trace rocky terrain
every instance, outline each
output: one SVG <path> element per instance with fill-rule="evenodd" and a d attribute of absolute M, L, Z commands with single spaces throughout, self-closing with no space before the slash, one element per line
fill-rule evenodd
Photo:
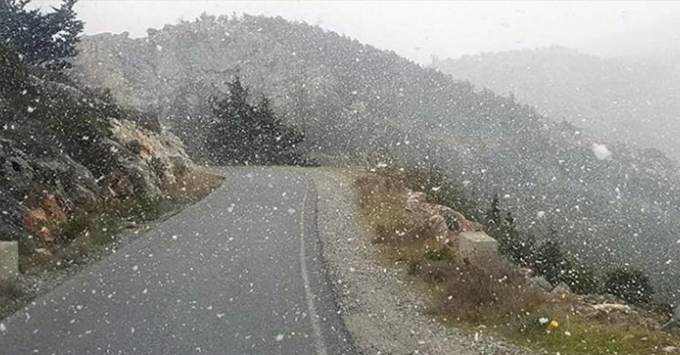
<path fill-rule="evenodd" d="M 177 178 L 191 173 L 196 167 L 185 152 L 181 141 L 165 129 L 160 129 L 156 132 L 143 128 L 122 116 L 101 116 L 92 118 L 105 121 L 106 125 L 103 137 L 92 147 L 85 146 L 77 158 L 63 151 L 43 151 L 54 147 L 26 147 L 21 140 L 15 138 L 24 134 L 25 124 L 12 124 L 0 133 L 0 172 L 4 188 L 0 193 L 2 204 L 2 235 L 4 239 L 17 239 L 25 232 L 42 242 L 54 242 L 57 236 L 53 235 L 51 229 L 67 220 L 69 215 L 80 210 L 96 209 L 103 204 L 134 198 L 154 199 L 162 197 L 164 187 L 174 183 Z M 93 100 L 74 87 L 59 87 L 67 93 L 75 102 Z M 94 151 L 105 153 L 106 164 L 102 166 L 97 162 L 78 159 Z M 23 119 L 39 121 L 43 118 L 37 110 L 26 115 Z M 84 133 L 77 138 L 86 141 L 91 138 Z M 47 108 L 51 104 L 42 102 Z"/>
<path fill-rule="evenodd" d="M 120 228 L 136 229 L 141 223 L 161 217 L 206 194 L 219 183 L 218 179 L 199 168 L 188 156 L 181 141 L 158 123 L 153 116 L 120 107 L 100 91 L 83 89 L 63 78 L 50 78 L 16 62 L 12 54 L 2 53 L 4 65 L 0 67 L 0 77 L 8 79 L 0 92 L 0 241 L 18 241 L 20 276 L 0 275 L 0 316 L 5 316 L 27 301 L 53 287 L 80 268 L 75 266 L 86 264 L 111 252 L 127 239 L 119 235 Z"/>

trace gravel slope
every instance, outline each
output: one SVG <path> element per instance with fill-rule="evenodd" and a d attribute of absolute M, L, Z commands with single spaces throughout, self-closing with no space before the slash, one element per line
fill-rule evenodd
<path fill-rule="evenodd" d="M 361 354 L 507 354 L 520 355 L 537 353 L 507 344 L 485 333 L 482 328 L 476 335 L 469 335 L 446 327 L 424 313 L 426 306 L 425 302 L 411 290 L 406 272 L 402 269 L 381 267 L 378 262 L 377 249 L 370 242 L 370 231 L 362 223 L 356 204 L 356 198 L 351 179 L 338 173 L 316 171 L 308 173 L 315 183 L 318 196 L 318 227 L 328 274 L 347 328 L 353 336 L 357 350 Z"/>

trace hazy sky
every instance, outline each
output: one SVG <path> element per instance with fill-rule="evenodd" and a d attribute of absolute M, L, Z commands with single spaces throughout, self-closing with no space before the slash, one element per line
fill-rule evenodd
<path fill-rule="evenodd" d="M 80 17 L 86 22 L 85 33 L 114 32 L 128 31 L 133 36 L 143 36 L 149 27 L 157 28 L 181 19 L 192 20 L 204 12 L 215 15 L 236 13 L 265 14 L 319 25 L 323 28 L 346 34 L 363 42 L 385 49 L 391 49 L 404 56 L 421 63 L 429 63 L 431 53 L 443 58 L 488 51 L 528 48 L 558 44 L 574 48 L 584 52 L 604 56 L 646 53 L 680 47 L 680 2 L 664 1 L 618 2 L 612 1 L 590 2 L 541 2 L 535 1 L 519 2 L 483 1 L 469 2 L 456 1 L 448 2 L 402 1 L 398 2 L 262 1 L 189 1 L 81 0 L 77 6 Z M 43 6 L 59 3 L 53 0 L 33 0 Z"/>

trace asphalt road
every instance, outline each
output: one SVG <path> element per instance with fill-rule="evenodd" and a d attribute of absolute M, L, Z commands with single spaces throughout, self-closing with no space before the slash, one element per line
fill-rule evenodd
<path fill-rule="evenodd" d="M 326 281 L 316 228 L 316 195 L 312 181 L 303 174 L 275 169 L 254 168 L 230 170 L 224 185 L 204 200 L 184 210 L 137 240 L 64 283 L 29 306 L 6 319 L 0 328 L 0 354 L 302 354 L 350 354 L 354 352 Z"/>

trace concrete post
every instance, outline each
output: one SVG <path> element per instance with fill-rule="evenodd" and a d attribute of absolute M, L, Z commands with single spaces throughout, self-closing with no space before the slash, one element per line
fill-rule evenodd
<path fill-rule="evenodd" d="M 19 263 L 18 242 L 14 241 L 0 241 L 0 279 L 13 277 L 19 274 Z"/>
<path fill-rule="evenodd" d="M 459 235 L 459 256 L 477 265 L 483 265 L 497 258 L 498 256 L 498 242 L 494 239 L 485 233 L 480 231 L 481 232 L 461 232 Z"/>

